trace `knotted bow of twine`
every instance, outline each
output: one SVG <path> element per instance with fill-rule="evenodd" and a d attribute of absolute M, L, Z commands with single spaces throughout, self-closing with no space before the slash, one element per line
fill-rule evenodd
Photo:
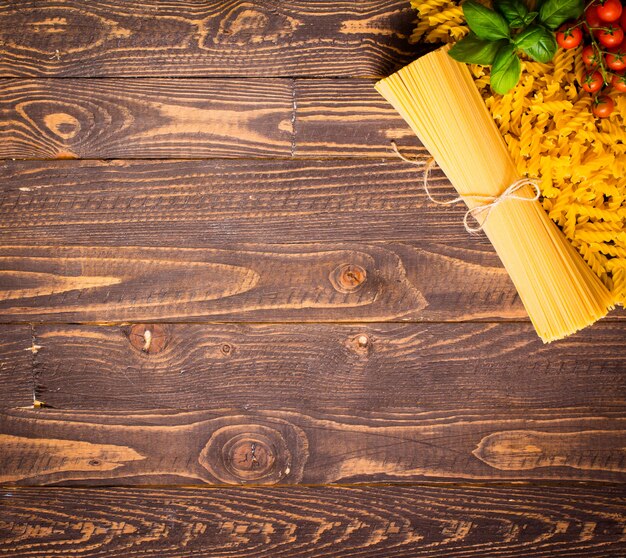
<path fill-rule="evenodd" d="M 481 205 L 468 209 L 464 216 L 463 222 L 467 232 L 474 235 L 483 229 L 492 210 L 506 200 L 517 200 L 529 202 L 537 201 L 540 197 L 541 193 L 538 183 L 535 180 L 527 178 L 521 178 L 512 183 L 504 192 L 498 196 L 471 194 L 444 201 L 434 199 L 429 190 L 428 183 L 430 172 L 435 163 L 435 159 L 431 157 L 427 162 L 424 170 L 423 179 L 423 188 L 429 200 L 438 205 L 451 205 L 464 201 L 464 198 L 470 198 L 486 202 Z M 395 141 L 391 141 L 392 148 L 399 158 L 408 163 L 415 165 L 421 166 L 421 162 L 408 158 L 400 153 Z M 531 198 L 515 194 L 527 185 L 532 187 L 535 192 L 535 196 Z M 479 225 L 473 226 L 468 222 L 471 216 Z"/>

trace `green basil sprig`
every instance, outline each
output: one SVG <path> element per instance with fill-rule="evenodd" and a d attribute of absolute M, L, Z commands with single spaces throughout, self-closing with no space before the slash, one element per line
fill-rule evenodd
<path fill-rule="evenodd" d="M 484 65 L 492 65 L 499 49 L 503 46 L 509 44 L 509 40 L 492 40 L 482 39 L 472 32 L 461 41 L 451 48 L 450 54 L 456 59 L 455 53 L 462 49 L 463 62 Z"/>
<path fill-rule="evenodd" d="M 479 38 L 486 40 L 497 40 L 510 37 L 509 25 L 507 21 L 503 16 L 484 6 L 472 0 L 463 4 L 463 12 L 469 27 Z"/>
<path fill-rule="evenodd" d="M 515 51 L 515 46 L 511 44 L 507 44 L 499 49 L 492 66 L 491 77 L 491 84 L 494 91 L 508 91 L 514 87 L 519 80 L 521 72 L 521 62 Z"/>
<path fill-rule="evenodd" d="M 539 13 L 539 17 L 542 23 L 547 27 L 553 30 L 558 28 L 562 24 L 568 20 L 578 18 L 584 10 L 584 0 L 546 0 L 541 6 Z"/>
<path fill-rule="evenodd" d="M 552 60 L 558 48 L 554 33 L 541 25 L 533 24 L 525 29 L 515 37 L 514 43 L 516 47 L 535 60 L 539 62 L 546 63 Z"/>
<path fill-rule="evenodd" d="M 524 27 L 532 22 L 538 14 L 536 11 L 530 12 L 524 3 L 518 0 L 497 0 L 495 3 L 496 10 L 503 15 L 512 29 L 520 28 Z"/>
<path fill-rule="evenodd" d="M 538 11 L 531 11 L 523 0 L 494 0 L 494 11 L 473 0 L 468 0 L 462 5 L 464 14 L 471 31 L 469 35 L 457 43 L 448 52 L 456 61 L 486 65 L 492 65 L 491 80 L 492 89 L 497 93 L 505 94 L 518 83 L 521 72 L 521 64 L 518 52 L 523 52 L 534 60 L 545 63 L 552 59 L 557 50 L 554 30 L 567 20 L 580 17 L 584 9 L 584 0 L 544 0 Z"/>

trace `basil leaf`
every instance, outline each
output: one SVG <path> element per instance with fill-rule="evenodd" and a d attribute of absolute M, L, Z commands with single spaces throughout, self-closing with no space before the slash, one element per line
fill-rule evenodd
<path fill-rule="evenodd" d="M 510 36 L 509 26 L 503 16 L 489 9 L 473 0 L 469 0 L 462 5 L 465 17 L 470 28 L 479 38 L 487 40 L 499 40 Z"/>
<path fill-rule="evenodd" d="M 525 18 L 524 19 L 524 26 L 528 25 L 533 22 L 538 15 L 538 12 L 534 11 L 533 12 L 529 12 Z"/>
<path fill-rule="evenodd" d="M 539 62 L 546 63 L 552 60 L 557 50 L 557 43 L 553 32 L 540 25 L 533 24 L 520 33 L 515 39 L 515 45 L 534 60 Z"/>
<path fill-rule="evenodd" d="M 526 22 L 526 18 L 528 14 L 528 10 L 525 5 L 521 0 L 496 0 L 495 5 L 495 9 L 503 15 L 511 28 L 519 28 L 525 26 Z"/>
<path fill-rule="evenodd" d="M 449 51 L 449 55 L 456 60 L 460 62 L 487 65 L 491 65 L 495 58 L 497 52 L 507 41 L 503 39 L 498 41 L 490 41 L 478 38 L 472 31 L 466 37 L 455 44 Z"/>
<path fill-rule="evenodd" d="M 491 87 L 496 93 L 505 94 L 518 83 L 521 73 L 521 63 L 515 51 L 515 45 L 508 44 L 501 47 L 496 55 L 491 71 Z"/>
<path fill-rule="evenodd" d="M 542 5 L 539 12 L 539 17 L 542 23 L 549 28 L 554 30 L 567 20 L 580 18 L 584 10 L 584 0 L 546 0 Z"/>

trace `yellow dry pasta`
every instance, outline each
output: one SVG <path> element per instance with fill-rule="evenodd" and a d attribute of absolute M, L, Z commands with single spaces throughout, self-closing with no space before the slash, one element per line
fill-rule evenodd
<path fill-rule="evenodd" d="M 500 132 L 474 84 L 474 80 L 467 66 L 452 59 L 445 48 L 439 48 L 376 83 L 376 88 L 395 108 L 419 137 L 469 208 L 469 213 L 486 210 L 484 196 L 500 206 L 483 219 L 476 216 L 512 280 L 538 334 L 546 342 L 562 338 L 589 325 L 606 314 L 614 304 L 614 297 L 602 281 L 601 258 L 586 247 L 587 264 L 572 244 L 550 220 L 531 187 L 536 182 L 521 179 Z M 571 204 L 566 212 L 565 228 L 575 229 L 579 221 Z M 537 115 L 537 123 L 544 128 L 549 124 L 549 113 Z M 503 105 L 512 105 L 514 94 L 503 97 Z M 505 199 L 512 191 L 523 191 L 522 195 Z M 506 121 L 510 120 L 510 110 L 502 111 Z M 438 79 L 427 79 L 436 74 Z"/>
<path fill-rule="evenodd" d="M 552 220 L 559 226 L 583 258 L 622 305 L 626 304 L 626 94 L 611 93 L 616 107 L 610 118 L 599 120 L 592 115 L 592 97 L 577 86 L 585 70 L 579 48 L 570 50 L 560 50 L 548 65 L 524 59 L 522 77 L 518 85 L 505 96 L 492 93 L 489 81 L 489 68 L 470 64 L 470 73 L 504 139 L 518 172 L 524 176 L 539 180 L 543 196 L 542 205 Z M 418 14 L 418 25 L 411 39 L 431 42 L 453 43 L 468 33 L 460 8 L 454 0 L 410 0 Z"/>

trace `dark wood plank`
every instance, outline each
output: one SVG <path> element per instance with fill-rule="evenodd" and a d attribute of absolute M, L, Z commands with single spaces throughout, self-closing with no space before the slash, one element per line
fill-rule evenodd
<path fill-rule="evenodd" d="M 135 247 L 130 236 L 125 247 L 68 246 L 29 244 L 5 247 L 0 265 L 0 322 L 111 323 L 145 321 L 301 322 L 527 320 L 527 315 L 506 272 L 493 252 L 473 248 L 471 239 L 465 248 L 432 242 L 400 243 L 332 243 L 269 245 L 242 244 L 220 249 L 204 248 Z M 624 312 L 613 311 L 612 317 L 623 320 Z"/>
<path fill-rule="evenodd" d="M 626 500 L 623 487 L 607 486 L 567 487 L 481 487 L 471 486 L 443 487 L 423 485 L 417 486 L 336 487 L 165 489 L 9 488 L 1 489 L 0 551 L 15 558 L 29 558 L 56 555 L 60 548 L 75 557 L 138 557 L 245 556 L 299 558 L 324 556 L 331 557 L 482 557 L 533 558 L 544 557 L 617 558 L 626 555 L 626 542 L 624 538 Z"/>
<path fill-rule="evenodd" d="M 35 342 L 40 348 L 34 358 L 37 398 L 54 408 L 96 410 L 146 410 L 164 408 L 191 410 L 228 407 L 246 410 L 262 408 L 303 409 L 336 408 L 382 412 L 401 408 L 451 414 L 489 412 L 496 409 L 558 418 L 559 409 L 570 408 L 613 411 L 626 410 L 626 351 L 622 348 L 626 334 L 626 323 L 601 323 L 570 338 L 551 345 L 543 345 L 529 324 L 331 324 L 239 325 L 217 324 L 202 325 L 144 324 L 121 327 L 35 325 Z"/>
<path fill-rule="evenodd" d="M 235 245 L 230 249 L 133 247 L 134 240 L 128 237 L 126 246 L 107 247 L 89 246 L 81 247 L 30 245 L 4 247 L 0 268 L 0 320 L 7 322 L 47 321 L 52 322 L 201 321 L 335 321 L 454 320 L 507 318 L 524 319 L 526 315 L 508 276 L 493 253 L 430 243 L 415 245 L 338 243 L 273 245 Z"/>
<path fill-rule="evenodd" d="M 11 409 L 0 412 L 0 482 L 22 484 L 126 485 L 143 484 L 315 484 L 435 480 L 439 481 L 536 480 L 625 482 L 626 478 L 626 419 L 622 408 L 560 408 L 555 405 L 547 410 L 496 408 L 491 410 L 425 411 L 418 407 L 384 412 L 339 410 L 332 412 L 313 410 L 216 409 L 190 412 L 173 411 L 117 412 L 46 409 Z"/>
<path fill-rule="evenodd" d="M 34 396 L 33 360 L 38 349 L 34 339 L 33 331 L 29 325 L 0 325 L 0 408 L 14 407 L 32 405 Z"/>
<path fill-rule="evenodd" d="M 462 227 L 463 207 L 443 208 L 426 200 L 419 182 L 420 168 L 396 160 L 366 161 L 270 161 L 215 160 L 209 161 L 5 161 L 0 167 L 0 229 L 7 256 L 0 265 L 6 272 L 0 318 L 9 321 L 36 319 L 80 321 L 224 319 L 299 320 L 410 319 L 447 320 L 472 319 L 525 319 L 525 314 L 509 279 L 485 236 L 470 237 Z M 352 293 L 338 292 L 328 275 L 343 264 L 360 264 L 369 274 L 364 287 Z M 230 269 L 230 278 L 261 275 L 263 279 L 249 290 L 238 294 L 206 275 L 212 269 L 225 273 L 224 264 L 239 267 Z M 447 197 L 451 186 L 440 172 L 434 172 L 429 185 L 435 196 Z M 409 292 L 417 289 L 429 305 L 424 308 Z M 376 293 L 377 299 L 362 298 L 365 292 Z M 391 308 L 406 293 L 404 303 Z M 7 278 L 19 277 L 18 285 Z"/>
<path fill-rule="evenodd" d="M 316 79 L 314 80 L 296 80 L 294 84 L 297 106 L 295 123 L 296 139 L 295 156 L 304 158 L 317 157 L 396 157 L 391 148 L 391 140 L 395 140 L 404 155 L 413 156 L 426 154 L 415 134 L 393 108 L 374 89 L 375 80 L 342 80 Z"/>
<path fill-rule="evenodd" d="M 621 324 L 602 324 L 559 344 L 543 347 L 527 324 L 358 325 L 339 326 L 185 325 L 148 326 L 150 342 L 147 346 L 146 326 L 113 327 L 37 326 L 35 340 L 40 347 L 35 363 L 38 398 L 53 407 L 40 412 L 6 411 L 2 429 L 4 482 L 102 484 L 110 483 L 229 482 L 310 483 L 431 479 L 516 480 L 541 479 L 572 480 L 624 480 L 626 446 L 623 335 Z M 255 446 L 261 463 L 252 470 L 236 466 L 245 460 Z M 17 467 L 26 452 L 30 467 Z"/>
<path fill-rule="evenodd" d="M 395 161 L 363 164 L 283 161 L 161 162 L 62 162 L 5 162 L 2 172 L 1 225 L 6 257 L 2 260 L 4 292 L 0 296 L 0 319 L 10 322 L 36 320 L 77 321 L 200 320 L 209 318 L 254 320 L 457 319 L 495 317 L 523 319 L 525 314 L 512 285 L 486 240 L 469 239 L 461 225 L 462 209 L 446 211 L 425 203 L 416 183 L 414 167 Z M 354 288 L 338 285 L 346 265 L 360 265 L 367 275 L 363 284 Z M 410 237 L 418 240 L 415 245 L 398 243 L 370 244 L 354 243 L 360 236 L 374 238 Z M 336 241 L 332 243 L 284 245 L 285 240 L 302 243 L 314 239 Z M 441 175 L 433 179 L 433 188 L 445 188 L 447 183 Z M 440 281 L 441 274 L 458 281 Z"/>
<path fill-rule="evenodd" d="M 211 80 L 183 79 L 63 79 L 0 79 L 0 108 L 5 114 L 0 131 L 0 158 L 36 159 L 81 158 L 122 158 L 282 157 L 371 157 L 394 156 L 390 148 L 390 140 L 395 139 L 407 155 L 426 155 L 415 135 L 397 113 L 374 89 L 374 80 L 215 79 Z"/>
<path fill-rule="evenodd" d="M 123 158 L 241 156 L 291 156 L 293 140 L 293 100 L 292 85 L 289 80 L 196 80 L 147 79 L 135 80 L 113 79 L 74 80 L 38 79 L 0 79 L 0 110 L 4 114 L 0 132 L 0 158 Z"/>
<path fill-rule="evenodd" d="M 111 0 L 96 2 L 85 0 L 21 0 L 17 2 L 3 0 L 0 4 L 0 18 L 3 22 L 3 40 L 0 46 L 0 76 L 311 76 L 384 76 L 416 57 L 416 48 L 407 42 L 414 26 L 415 13 L 405 0 L 344 0 L 228 1 L 210 0 L 206 1 L 178 0 L 147 2 L 136 0 Z"/>
<path fill-rule="evenodd" d="M 5 161 L 0 164 L 0 228 L 3 244 L 124 245 L 131 240 L 133 245 L 202 247 L 250 243 L 395 240 L 429 240 L 475 247 L 490 246 L 483 234 L 469 240 L 462 224 L 463 208 L 459 206 L 442 208 L 427 200 L 421 184 L 421 168 L 395 159 L 350 161 L 236 160 L 201 161 Z M 452 187 L 441 172 L 432 171 L 429 186 L 435 196 L 444 198 L 452 193 Z M 426 162 L 423 152 L 419 161 Z"/>

